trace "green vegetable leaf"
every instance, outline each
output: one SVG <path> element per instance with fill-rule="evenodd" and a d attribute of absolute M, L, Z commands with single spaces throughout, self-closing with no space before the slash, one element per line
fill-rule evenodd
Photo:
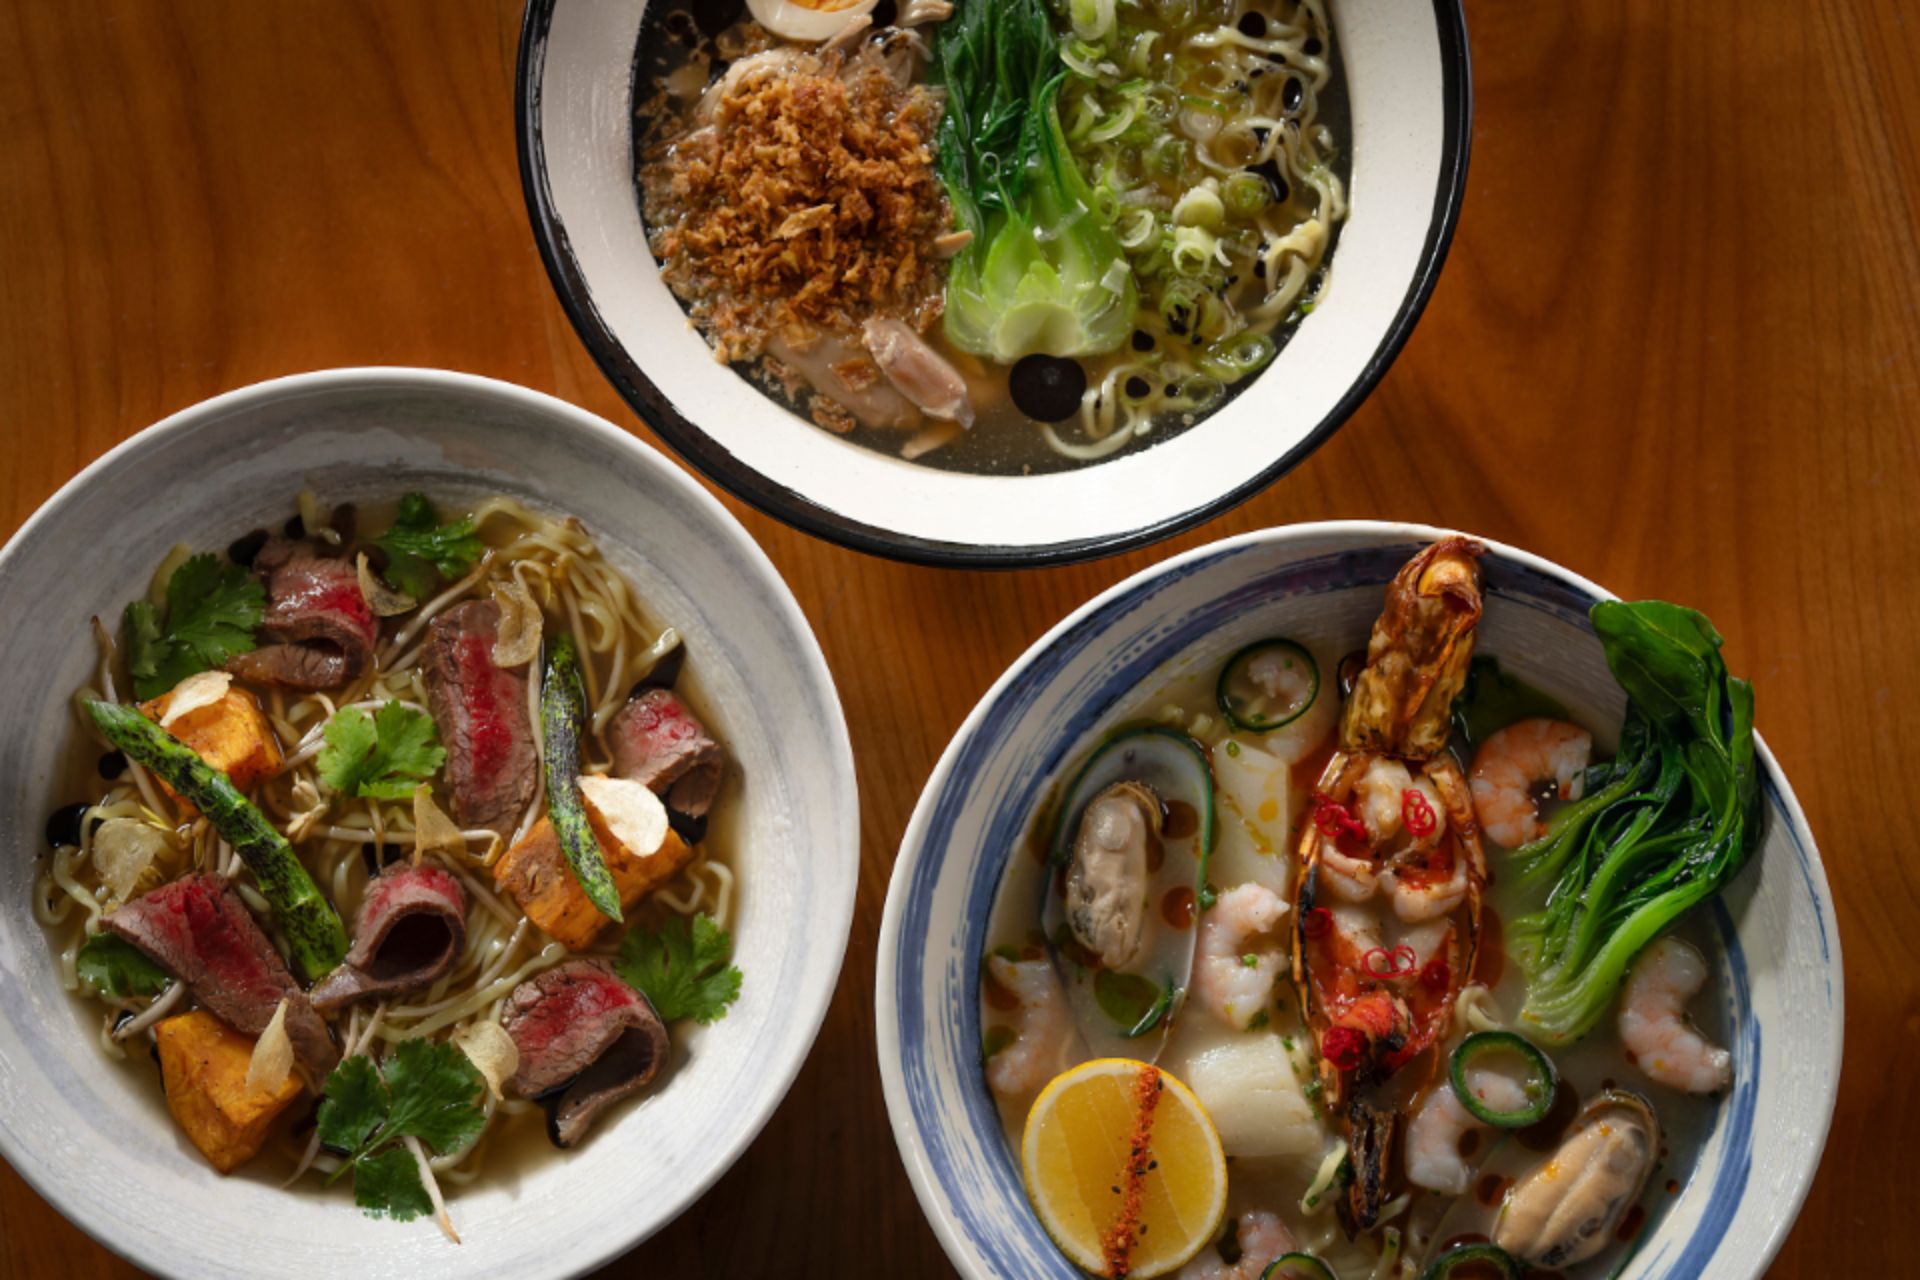
<path fill-rule="evenodd" d="M 1009 363 L 1033 353 L 1065 356 L 1096 354 L 1116 349 L 1131 333 L 1138 289 L 1113 225 L 1072 158 L 1056 102 L 1066 73 L 1045 0 L 968 0 L 940 30 L 934 57 L 949 99 L 937 131 L 937 166 L 960 228 L 974 235 L 950 264 L 945 311 L 946 334 L 960 348 Z"/>
<path fill-rule="evenodd" d="M 615 972 L 649 999 L 661 1018 L 670 1022 L 690 1017 L 703 1024 L 719 1020 L 738 996 L 742 980 L 740 970 L 726 963 L 731 951 L 731 936 L 704 913 L 693 916 L 690 930 L 686 917 L 671 916 L 656 933 L 637 926 L 623 940 Z"/>
<path fill-rule="evenodd" d="M 431 1200 L 420 1178 L 417 1164 L 412 1154 L 403 1147 L 394 1146 L 379 1154 L 361 1159 L 354 1164 L 354 1202 L 371 1217 L 387 1217 L 404 1222 L 433 1213 Z"/>
<path fill-rule="evenodd" d="M 169 974 L 130 943 L 115 935 L 102 932 L 89 937 L 76 954 L 76 967 L 79 978 L 99 994 L 117 998 L 158 995 L 172 980 Z"/>
<path fill-rule="evenodd" d="M 429 500 L 421 493 L 409 493 L 402 498 L 394 523 L 386 533 L 372 541 L 386 552 L 388 562 L 384 577 L 397 588 L 421 600 L 431 594 L 437 584 L 436 577 L 455 579 L 471 570 L 485 550 L 472 519 L 461 519 L 441 525 Z"/>
<path fill-rule="evenodd" d="M 371 1058 L 357 1055 L 343 1061 L 325 1080 L 317 1120 L 321 1143 L 333 1150 L 350 1153 L 359 1151 L 377 1129 L 386 1123 L 392 1106 L 392 1096 Z"/>
<path fill-rule="evenodd" d="M 430 780 L 445 762 L 445 749 L 439 745 L 433 719 L 423 712 L 396 701 L 389 701 L 371 716 L 363 709 L 350 707 L 337 713 L 323 730 L 325 745 L 316 762 L 321 777 L 337 794 L 392 800 L 409 798 L 420 782 Z"/>
<path fill-rule="evenodd" d="M 485 1114 L 475 1102 L 486 1082 L 467 1056 L 451 1044 L 411 1039 L 402 1041 L 382 1063 L 381 1071 L 393 1096 L 393 1106 L 382 1132 L 382 1140 L 414 1136 L 439 1154 L 446 1154 L 470 1142 L 485 1124 Z"/>
<path fill-rule="evenodd" d="M 129 667 L 137 697 L 145 701 L 165 694 L 186 677 L 219 666 L 232 657 L 256 648 L 254 633 L 265 614 L 265 588 L 242 567 L 222 563 L 207 552 L 185 559 L 167 582 L 165 618 L 146 600 L 130 603 L 123 616 Z"/>

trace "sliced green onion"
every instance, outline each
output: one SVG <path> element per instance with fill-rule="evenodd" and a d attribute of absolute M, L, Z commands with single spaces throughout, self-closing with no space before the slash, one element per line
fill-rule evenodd
<path fill-rule="evenodd" d="M 1261 1274 L 1261 1280 L 1338 1280 L 1336 1273 L 1316 1256 L 1301 1252 L 1288 1252 L 1275 1259 Z"/>
<path fill-rule="evenodd" d="M 1122 105 L 1121 109 L 1110 117 L 1091 128 L 1086 135 L 1088 139 L 1094 142 L 1105 142 L 1118 137 L 1125 132 L 1136 116 L 1137 109 L 1133 103 L 1129 102 Z"/>
<path fill-rule="evenodd" d="M 1302 716 L 1313 704 L 1321 688 L 1317 663 L 1304 647 L 1286 638 L 1268 638 L 1251 643 L 1233 654 L 1223 667 L 1216 687 L 1217 702 L 1225 718 L 1237 729 L 1253 732 L 1267 732 L 1285 726 Z M 1275 698 L 1251 675 L 1254 660 L 1268 654 L 1273 654 L 1290 670 L 1297 670 L 1305 676 L 1306 692 Z"/>
<path fill-rule="evenodd" d="M 1150 145 L 1146 155 L 1146 166 L 1149 172 L 1164 178 L 1177 178 L 1185 168 L 1188 155 L 1188 144 L 1184 139 L 1172 134 L 1163 134 Z"/>
<path fill-rule="evenodd" d="M 1223 193 L 1226 206 L 1232 213 L 1245 217 L 1255 216 L 1271 202 L 1272 188 L 1266 179 L 1260 175 L 1242 170 L 1228 177 L 1223 185 Z"/>
<path fill-rule="evenodd" d="M 1231 114 L 1231 109 L 1227 104 L 1205 96 L 1189 94 L 1182 94 L 1178 102 L 1183 109 L 1204 111 L 1211 114 L 1223 117 Z"/>
<path fill-rule="evenodd" d="M 1272 341 L 1265 333 L 1246 331 L 1210 345 L 1201 356 L 1201 368 L 1207 373 L 1225 383 L 1232 383 L 1262 368 L 1273 358 L 1275 351 Z"/>
<path fill-rule="evenodd" d="M 1552 1107 L 1557 1089 L 1557 1074 L 1551 1060 L 1538 1048 L 1517 1034 L 1503 1031 L 1482 1031 L 1467 1036 L 1451 1057 L 1450 1076 L 1454 1091 L 1462 1106 L 1482 1123 L 1502 1128 L 1521 1128 L 1540 1121 Z M 1526 1107 L 1511 1111 L 1499 1111 L 1489 1107 L 1472 1093 L 1466 1083 L 1466 1069 L 1477 1059 L 1502 1054 L 1518 1056 L 1527 1072 L 1522 1085 L 1528 1100 Z"/>
<path fill-rule="evenodd" d="M 1489 1243 L 1460 1245 L 1443 1254 L 1421 1273 L 1420 1280 L 1446 1280 L 1460 1267 L 1475 1263 L 1491 1265 L 1497 1270 L 1502 1280 L 1521 1280 L 1521 1271 L 1514 1259 L 1505 1251 Z"/>

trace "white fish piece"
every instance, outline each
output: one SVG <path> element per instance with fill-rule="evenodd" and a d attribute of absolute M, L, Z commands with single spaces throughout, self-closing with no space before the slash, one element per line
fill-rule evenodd
<path fill-rule="evenodd" d="M 1227 1154 L 1238 1157 L 1317 1157 L 1326 1140 L 1326 1133 L 1301 1090 L 1278 1031 L 1234 1032 L 1197 1022 L 1180 1030 L 1164 1064 L 1193 1090 L 1214 1123 Z"/>

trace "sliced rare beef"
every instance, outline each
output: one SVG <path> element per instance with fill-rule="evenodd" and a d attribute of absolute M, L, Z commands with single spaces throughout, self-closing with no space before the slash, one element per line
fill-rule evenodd
<path fill-rule="evenodd" d="M 315 986 L 310 995 L 313 1006 L 326 1012 L 362 998 L 401 995 L 424 989 L 448 972 L 461 955 L 465 939 L 465 898 L 460 884 L 448 871 L 433 864 L 398 862 L 370 881 L 354 923 L 353 943 L 342 965 Z"/>
<path fill-rule="evenodd" d="M 340 1057 L 327 1028 L 231 885 L 217 875 L 199 874 L 167 883 L 104 917 L 104 926 L 142 951 L 187 986 L 196 1001 L 240 1033 L 257 1037 L 264 1031 L 283 998 L 288 1004 L 284 1025 L 299 1060 L 318 1078 L 330 1072 Z"/>
<path fill-rule="evenodd" d="M 355 564 L 322 552 L 326 549 L 313 541 L 272 538 L 256 554 L 252 569 L 266 584 L 268 603 L 260 631 L 270 643 L 228 661 L 227 669 L 241 678 L 303 690 L 336 688 L 361 675 L 372 657 L 378 623 L 361 591 Z"/>
<path fill-rule="evenodd" d="M 494 602 L 475 600 L 459 605 L 436 618 L 430 626 L 421 656 L 433 717 L 447 754 L 445 771 L 453 818 L 464 827 L 485 827 L 504 832 L 517 822 L 535 792 L 537 764 L 528 700 L 528 673 L 525 665 L 505 669 L 494 665 L 492 654 L 500 623 L 500 610 Z"/>
<path fill-rule="evenodd" d="M 648 688 L 630 702 L 611 721 L 608 731 L 617 775 L 642 783 L 661 796 L 669 807 L 690 818 L 704 817 L 721 783 L 722 751 L 684 701 L 672 689 Z"/>
<path fill-rule="evenodd" d="M 520 984 L 509 997 L 500 1021 L 519 1052 L 519 1065 L 510 1086 L 523 1097 L 542 1097 L 550 1108 L 552 1138 L 561 1148 L 577 1145 L 602 1111 L 613 1103 L 646 1087 L 658 1073 L 671 1052 L 667 1030 L 646 998 L 621 979 L 603 961 L 579 959 L 562 964 Z"/>

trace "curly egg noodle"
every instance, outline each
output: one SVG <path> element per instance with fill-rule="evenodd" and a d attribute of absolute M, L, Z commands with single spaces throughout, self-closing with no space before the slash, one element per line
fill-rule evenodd
<path fill-rule="evenodd" d="M 329 794 L 316 768 L 327 723 L 348 707 L 373 711 L 391 701 L 426 711 L 427 689 L 419 663 L 426 624 L 456 604 L 517 586 L 538 605 L 550 627 L 569 627 L 579 643 L 590 712 L 583 764 L 587 774 L 608 772 L 613 755 L 605 731 L 633 685 L 680 643 L 676 632 L 651 625 L 632 589 L 575 518 L 555 519 L 502 496 L 480 501 L 469 514 L 488 549 L 474 570 L 419 607 L 383 640 L 366 674 L 336 695 L 267 693 L 267 717 L 285 753 L 281 771 L 259 785 L 251 797 L 293 845 L 301 860 L 346 921 L 354 919 L 373 865 L 412 853 L 418 837 L 413 801 L 377 801 Z M 513 987 L 569 957 L 567 950 L 532 927 L 514 902 L 493 890 L 490 869 L 510 842 L 487 829 L 427 841 L 432 856 L 461 882 L 469 900 L 465 948 L 453 968 L 426 991 L 356 1004 L 332 1020 L 344 1055 L 374 1052 L 411 1038 L 447 1039 L 498 1019 Z M 118 905 L 100 861 L 100 833 L 108 819 L 132 820 L 157 831 L 166 844 L 131 897 L 189 870 L 226 876 L 284 954 L 285 943 L 269 906 L 235 852 L 202 816 L 177 824 L 153 777 L 131 761 L 125 773 L 84 812 L 78 843 L 57 848 L 35 883 L 33 910 L 53 942 L 64 986 L 78 992 L 77 955 L 108 909 Z M 648 899 L 662 910 L 687 915 L 703 912 L 725 929 L 734 900 L 734 871 L 702 840 L 692 863 Z M 122 1040 L 154 1023 L 179 1001 L 185 987 L 175 982 L 159 997 L 108 998 L 97 1041 L 106 1057 L 126 1058 Z M 539 1113 L 536 1102 L 497 1098 L 489 1090 L 484 1105 L 488 1123 L 466 1147 L 427 1161 L 436 1175 L 461 1185 L 475 1178 L 502 1118 Z M 120 700 L 114 639 L 96 620 L 100 659 L 93 685 L 76 692 L 75 706 L 89 699 Z M 283 1139 L 296 1176 L 338 1169 L 338 1161 L 320 1151 L 317 1136 Z M 529 830 L 544 812 L 544 788 L 538 788 L 512 837 Z M 533 663 L 528 696 L 538 724 L 539 671 Z M 163 563 L 155 590 L 182 558 L 176 554 Z M 594 949 L 602 955 L 617 950 L 617 932 Z M 309 528 L 325 525 L 308 512 Z"/>

